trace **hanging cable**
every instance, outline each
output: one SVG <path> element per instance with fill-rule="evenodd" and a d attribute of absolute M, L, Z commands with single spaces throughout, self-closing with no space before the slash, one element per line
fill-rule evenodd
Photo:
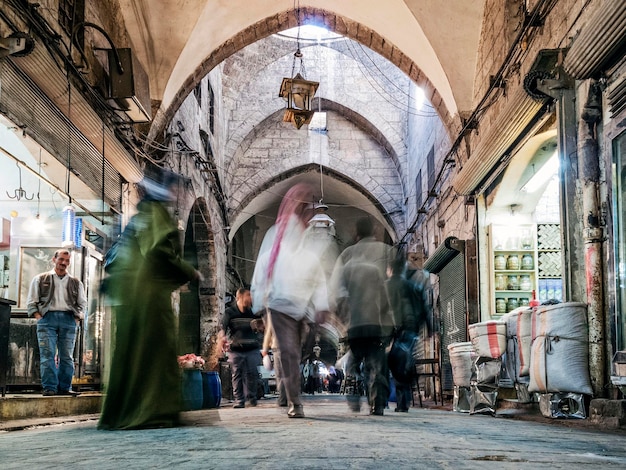
<path fill-rule="evenodd" d="M 324 198 L 323 172 L 322 157 L 322 132 L 318 132 L 319 142 L 319 159 L 320 181 L 320 191 L 321 191 L 319 204 L 321 204 Z M 318 99 L 318 112 L 321 118 L 321 97 L 318 96 L 317 101 Z M 320 66 L 321 64 L 321 51 L 320 53 Z M 321 71 L 321 65 L 320 68 Z"/>
<path fill-rule="evenodd" d="M 68 195 L 69 200 L 69 204 L 73 203 L 70 191 L 71 169 L 71 134 L 72 136 L 71 127 L 71 89 L 72 89 L 69 75 L 67 76 L 68 92 L 68 124 L 67 129 L 68 133 L 67 156 L 67 171 L 66 192 Z"/>

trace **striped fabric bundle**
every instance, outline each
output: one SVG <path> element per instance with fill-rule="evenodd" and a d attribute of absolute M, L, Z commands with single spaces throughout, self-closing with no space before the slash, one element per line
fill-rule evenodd
<path fill-rule="evenodd" d="M 469 325 L 468 329 L 471 342 L 477 354 L 481 357 L 496 358 L 500 358 L 506 351 L 507 342 L 506 337 L 506 323 L 502 321 L 488 321 Z"/>

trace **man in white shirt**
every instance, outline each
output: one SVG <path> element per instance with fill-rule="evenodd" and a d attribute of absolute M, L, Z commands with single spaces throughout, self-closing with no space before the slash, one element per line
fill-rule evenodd
<path fill-rule="evenodd" d="M 84 318 L 84 311 L 86 300 L 83 284 L 80 280 L 70 275 L 67 270 L 71 260 L 71 253 L 66 249 L 58 249 L 52 259 L 54 266 L 53 270 L 39 274 L 33 278 L 29 290 L 27 303 L 28 315 L 37 319 L 37 332 L 40 354 L 40 372 L 43 391 L 43 396 L 64 395 L 75 395 L 71 388 L 74 371 L 74 360 L 73 356 L 76 336 L 76 328 L 79 321 Z M 58 350 L 58 368 L 55 358 Z"/>
<path fill-rule="evenodd" d="M 307 325 L 313 323 L 324 323 L 329 310 L 326 277 L 318 256 L 307 249 L 303 244 L 306 227 L 313 214 L 311 201 L 314 201 L 312 189 L 307 184 L 299 183 L 290 188 L 283 198 L 275 224 L 267 233 L 263 241 L 255 267 L 251 285 L 251 292 L 253 300 L 253 311 L 258 314 L 264 310 L 268 313 L 276 343 L 274 353 L 276 372 L 284 389 L 289 408 L 287 414 L 289 418 L 305 418 L 301 397 L 301 373 L 300 366 L 302 353 L 303 333 Z"/>

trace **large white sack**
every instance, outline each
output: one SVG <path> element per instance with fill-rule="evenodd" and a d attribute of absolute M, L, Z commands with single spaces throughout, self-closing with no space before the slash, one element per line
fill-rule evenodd
<path fill-rule="evenodd" d="M 532 311 L 527 307 L 519 307 L 506 314 L 501 317 L 501 321 L 506 322 L 506 333 L 507 343 L 506 354 L 504 358 L 505 369 L 509 378 L 516 383 L 520 383 L 520 377 L 528 374 L 530 358 L 530 347 L 531 343 L 530 330 L 530 320 Z M 522 373 L 524 361 L 522 347 L 527 349 L 526 354 L 525 373 Z M 519 324 L 520 320 L 527 322 L 527 327 L 521 328 Z M 523 340 L 519 333 L 525 333 L 527 329 L 527 335 Z"/>
<path fill-rule="evenodd" d="M 507 342 L 506 337 L 506 322 L 492 320 L 484 322 L 472 324 L 468 325 L 468 332 L 474 349 L 479 356 L 490 358 L 500 358 L 506 351 Z"/>
<path fill-rule="evenodd" d="M 570 392 L 575 393 L 592 394 L 592 390 L 588 370 L 588 331 L 585 304 L 572 302 L 554 305 L 537 307 L 532 318 L 533 340 L 531 348 L 530 383 L 528 388 L 529 392 L 549 393 Z"/>
<path fill-rule="evenodd" d="M 469 387 L 471 382 L 473 361 L 476 356 L 471 342 L 461 342 L 448 345 L 449 354 L 452 371 L 454 385 L 458 387 Z"/>

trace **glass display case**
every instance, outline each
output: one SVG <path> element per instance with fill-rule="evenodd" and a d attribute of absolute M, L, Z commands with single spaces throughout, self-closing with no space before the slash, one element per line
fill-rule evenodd
<path fill-rule="evenodd" d="M 520 306 L 528 306 L 532 298 L 532 294 L 537 288 L 537 251 L 536 224 L 527 224 L 525 225 L 493 225 L 489 226 L 490 256 L 490 314 L 492 318 L 498 318 Z"/>

